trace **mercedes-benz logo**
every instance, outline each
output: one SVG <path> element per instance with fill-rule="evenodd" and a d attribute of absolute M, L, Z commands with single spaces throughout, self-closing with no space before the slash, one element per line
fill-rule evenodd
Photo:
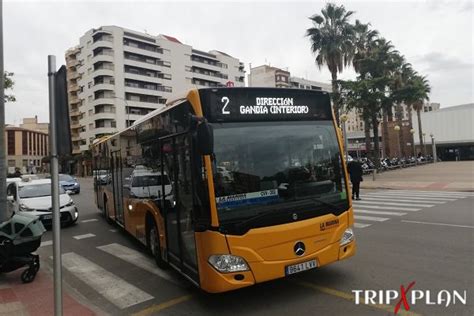
<path fill-rule="evenodd" d="M 302 242 L 297 242 L 294 247 L 294 251 L 297 256 L 300 256 L 304 255 L 305 251 L 305 244 Z"/>
<path fill-rule="evenodd" d="M 297 213 L 293 213 L 292 216 L 293 220 L 295 220 L 295 222 L 298 218 L 298 217 Z"/>

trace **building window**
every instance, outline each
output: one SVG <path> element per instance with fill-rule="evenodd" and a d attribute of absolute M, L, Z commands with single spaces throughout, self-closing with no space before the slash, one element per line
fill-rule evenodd
<path fill-rule="evenodd" d="M 16 164 L 15 160 L 8 160 L 8 167 L 16 167 Z"/>
<path fill-rule="evenodd" d="M 9 131 L 8 130 L 7 136 L 8 154 L 9 155 L 15 155 L 15 131 L 13 130 Z"/>

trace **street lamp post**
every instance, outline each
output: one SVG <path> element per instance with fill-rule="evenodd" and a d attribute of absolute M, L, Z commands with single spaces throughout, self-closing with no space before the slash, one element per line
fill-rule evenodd
<path fill-rule="evenodd" d="M 413 154 L 415 161 L 415 166 L 417 163 L 416 150 L 414 134 L 415 134 L 415 129 L 411 128 L 413 129 L 410 129 L 410 133 L 412 134 L 412 142 L 413 150 Z"/>
<path fill-rule="evenodd" d="M 436 163 L 437 161 L 437 154 L 436 149 L 435 138 L 433 133 L 430 134 L 430 135 L 432 142 L 432 146 L 433 162 Z"/>
<path fill-rule="evenodd" d="M 345 159 L 347 159 L 348 155 L 348 144 L 346 128 L 346 122 L 348 119 L 349 118 L 347 114 L 342 114 L 340 117 L 340 119 L 342 123 L 343 130 L 344 146 Z"/>
<path fill-rule="evenodd" d="M 356 149 L 357 159 L 360 159 L 359 150 L 359 141 L 357 140 L 355 141 L 356 145 Z"/>
<path fill-rule="evenodd" d="M 424 146 L 422 147 L 424 147 L 423 149 L 424 153 L 423 151 L 423 156 L 426 157 L 426 141 L 425 139 L 426 133 L 424 132 L 422 133 Z"/>
<path fill-rule="evenodd" d="M 401 126 L 396 125 L 395 124 L 394 129 L 397 133 L 397 137 L 398 149 L 398 157 L 401 158 L 401 146 L 399 137 L 400 127 Z"/>

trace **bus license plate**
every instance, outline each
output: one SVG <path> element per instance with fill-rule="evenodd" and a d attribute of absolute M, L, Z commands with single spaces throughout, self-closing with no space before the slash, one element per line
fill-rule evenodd
<path fill-rule="evenodd" d="M 310 261 L 288 266 L 285 267 L 285 274 L 288 275 L 294 274 L 297 273 L 308 270 L 313 269 L 317 267 L 317 263 L 316 260 L 312 260 Z"/>
<path fill-rule="evenodd" d="M 51 215 L 47 214 L 49 215 L 43 215 L 42 218 L 43 219 L 45 220 L 52 219 L 52 213 Z"/>

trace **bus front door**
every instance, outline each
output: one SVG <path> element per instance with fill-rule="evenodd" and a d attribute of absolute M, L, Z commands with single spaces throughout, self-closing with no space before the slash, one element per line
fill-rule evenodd
<path fill-rule="evenodd" d="M 162 139 L 162 180 L 163 204 L 165 207 L 167 246 L 169 263 L 196 282 L 199 282 L 197 262 L 196 247 L 194 235 L 193 210 L 193 184 L 191 164 L 191 144 L 189 135 L 181 135 L 169 138 Z"/>
<path fill-rule="evenodd" d="M 122 161 L 120 151 L 116 151 L 111 153 L 112 165 L 112 182 L 114 202 L 115 215 L 115 219 L 118 223 L 122 225 L 124 224 L 123 217 L 124 212 L 123 205 L 123 196 L 122 165 Z"/>

